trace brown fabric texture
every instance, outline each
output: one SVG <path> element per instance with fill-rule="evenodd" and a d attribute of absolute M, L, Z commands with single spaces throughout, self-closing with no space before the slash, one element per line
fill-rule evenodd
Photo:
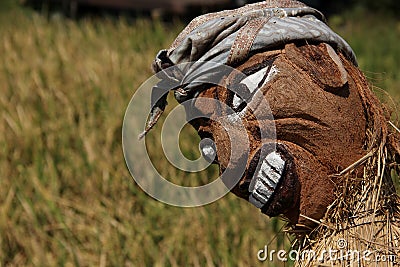
<path fill-rule="evenodd" d="M 228 168 L 234 168 L 240 160 L 246 160 L 246 170 L 239 182 L 231 191 L 238 196 L 247 200 L 270 216 L 285 216 L 293 225 L 313 226 L 315 220 L 321 219 L 334 199 L 336 190 L 341 181 L 336 175 L 367 154 L 383 140 L 388 143 L 388 148 L 398 161 L 400 149 L 398 135 L 389 133 L 381 104 L 372 93 L 364 76 L 357 66 L 355 56 L 349 45 L 326 25 L 323 15 L 318 11 L 296 1 L 284 0 L 269 0 L 237 9 L 208 14 L 194 19 L 179 35 L 169 49 L 160 51 L 153 63 L 153 67 L 162 81 L 152 89 L 152 110 L 143 136 L 154 126 L 166 106 L 166 96 L 169 90 L 174 90 L 176 99 L 181 103 L 191 98 L 193 104 L 184 106 L 189 114 L 194 109 L 210 119 L 197 119 L 190 122 L 202 138 L 211 138 L 215 143 L 217 157 L 215 161 L 223 172 Z M 226 121 L 232 110 L 244 125 L 245 131 L 241 130 L 233 120 L 222 127 L 218 121 Z M 265 165 L 275 180 L 260 178 L 265 171 L 259 166 L 270 154 L 273 160 Z M 229 65 L 241 73 L 219 73 L 218 64 Z M 202 97 L 219 100 L 231 108 L 229 112 L 214 102 L 202 101 Z M 212 86 L 205 82 L 217 76 L 219 86 Z M 266 183 L 264 191 L 258 193 L 257 182 Z M 244 139 L 249 139 L 249 155 L 245 154 L 246 149 Z M 237 153 L 231 154 L 231 144 L 238 146 Z M 243 75 L 254 78 L 246 83 Z M 255 192 L 266 198 L 257 200 Z M 269 106 L 262 105 L 261 99 L 265 99 Z M 352 175 L 358 175 L 356 170 Z"/>
<path fill-rule="evenodd" d="M 272 216 L 282 214 L 294 223 L 310 224 L 310 221 L 299 218 L 299 213 L 317 220 L 323 217 L 327 207 L 333 200 L 336 181 L 329 176 L 344 169 L 362 157 L 366 152 L 364 145 L 366 138 L 367 119 L 365 115 L 364 103 L 359 91 L 360 86 L 365 90 L 368 86 L 359 70 L 343 56 L 332 51 L 330 46 L 326 44 L 314 45 L 301 45 L 287 44 L 284 49 L 257 54 L 236 69 L 244 72 L 249 69 L 255 69 L 266 61 L 273 60 L 273 64 L 278 70 L 276 76 L 263 87 L 259 89 L 267 100 L 270 106 L 274 120 L 255 120 L 254 113 L 259 113 L 256 117 L 263 117 L 261 113 L 269 111 L 255 109 L 244 116 L 243 121 L 250 137 L 250 156 L 248 160 L 248 165 L 257 150 L 264 144 L 270 142 L 275 142 L 284 146 L 287 154 L 292 155 L 295 177 L 298 183 L 292 190 L 298 193 L 292 196 L 292 201 L 284 206 L 280 205 L 281 210 L 271 210 L 265 209 L 265 213 Z M 216 144 L 219 163 L 223 171 L 229 161 L 229 142 L 228 135 L 220 125 L 211 121 L 194 123 L 201 136 L 212 136 Z M 222 87 L 213 87 L 201 93 L 202 97 L 216 98 L 231 106 L 231 92 Z M 268 130 L 275 123 L 277 140 L 260 140 L 260 131 Z M 240 197 L 247 199 L 249 194 L 239 189 L 240 185 L 253 178 L 244 176 L 238 186 L 231 190 Z M 269 206 L 272 206 L 282 198 L 279 189 Z M 199 103 L 197 107 L 205 112 L 212 112 L 216 108 L 203 106 Z M 234 77 L 228 77 L 227 82 L 234 79 Z"/>

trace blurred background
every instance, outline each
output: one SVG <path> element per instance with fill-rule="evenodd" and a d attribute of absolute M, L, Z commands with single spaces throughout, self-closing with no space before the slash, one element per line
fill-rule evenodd
<path fill-rule="evenodd" d="M 192 17 L 207 12 L 240 6 L 251 1 L 239 0 L 188 1 L 166 0 L 127 1 L 87 0 L 2 0 L 0 4 L 0 171 L 0 266 L 291 266 L 278 262 L 259 262 L 256 253 L 266 245 L 272 249 L 289 248 L 291 243 L 283 232 L 284 223 L 278 219 L 269 219 L 248 203 L 231 195 L 205 207 L 193 208 L 178 208 L 165 205 L 150 198 L 133 182 L 125 165 L 121 144 L 121 129 L 125 109 L 136 89 L 152 74 L 150 65 L 158 50 L 167 48 Z M 397 121 L 395 104 L 400 100 L 400 1 L 394 0 L 311 1 L 307 3 L 322 10 L 328 17 L 329 25 L 349 42 L 357 55 L 360 66 L 370 81 L 373 89 L 394 113 L 393 119 Z M 188 185 L 204 184 L 217 176 L 217 168 L 210 168 L 188 180 L 158 153 L 157 128 L 149 138 L 148 148 L 162 174 L 178 178 L 177 183 Z M 182 151 L 189 157 L 199 157 L 196 133 L 187 126 L 180 137 Z"/>

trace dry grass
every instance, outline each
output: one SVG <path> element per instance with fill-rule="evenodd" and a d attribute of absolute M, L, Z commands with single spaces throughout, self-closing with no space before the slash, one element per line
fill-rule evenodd
<path fill-rule="evenodd" d="M 257 259 L 257 252 L 272 241 L 270 248 L 288 248 L 289 243 L 281 233 L 275 238 L 282 224 L 276 220 L 269 220 L 249 204 L 230 195 L 213 204 L 201 208 L 185 209 L 167 206 L 151 199 L 137 187 L 130 177 L 124 162 L 121 145 L 121 127 L 125 109 L 136 88 L 151 75 L 149 64 L 158 50 L 168 46 L 182 28 L 182 24 L 173 27 L 141 18 L 130 24 L 123 19 L 111 20 L 82 20 L 77 22 L 56 18 L 49 21 L 38 15 L 16 9 L 1 14 L 0 19 L 0 91 L 0 168 L 2 176 L 0 180 L 0 266 L 234 266 L 256 266 L 261 264 Z M 182 145 L 188 154 L 197 154 L 197 147 L 187 143 Z M 165 172 L 174 174 L 176 170 L 160 161 L 161 167 Z M 214 170 L 196 177 L 201 180 L 207 180 Z M 264 266 L 282 266 L 277 263 L 264 262 Z M 389 76 L 390 80 L 397 85 L 400 79 Z"/>
<path fill-rule="evenodd" d="M 361 174 L 356 174 L 356 165 L 352 166 L 347 172 L 341 174 L 342 182 L 338 189 L 337 199 L 329 208 L 325 217 L 320 223 L 319 227 L 308 235 L 299 240 L 300 244 L 300 260 L 296 266 L 306 267 L 313 266 L 398 266 L 400 255 L 400 200 L 393 185 L 392 176 L 396 163 L 385 147 L 381 147 L 367 154 L 359 164 L 366 164 Z M 308 251 L 315 251 L 315 258 L 309 256 Z"/>
<path fill-rule="evenodd" d="M 369 148 L 366 155 L 344 170 L 332 177 L 340 181 L 337 185 L 336 199 L 329 207 L 323 219 L 319 222 L 319 226 L 310 233 L 304 234 L 298 240 L 300 259 L 296 266 L 308 267 L 309 266 L 398 266 L 400 258 L 400 198 L 394 184 L 399 184 L 400 156 L 400 132 L 395 123 L 388 120 L 389 116 L 379 101 L 375 97 L 369 87 L 358 90 L 364 102 L 368 124 L 365 147 Z"/>
<path fill-rule="evenodd" d="M 398 266 L 400 261 L 400 198 L 396 189 L 399 183 L 398 175 L 399 163 L 390 150 L 390 141 L 385 138 L 385 130 L 394 134 L 400 134 L 397 126 L 400 121 L 398 102 L 400 94 L 399 71 L 399 60 L 400 50 L 395 41 L 400 35 L 400 22 L 390 18 L 384 23 L 379 22 L 380 18 L 370 15 L 363 21 L 359 21 L 352 24 L 340 24 L 340 17 L 336 18 L 336 27 L 342 30 L 359 56 L 360 65 L 370 80 L 372 89 L 391 113 L 393 122 L 380 119 L 376 120 L 376 114 L 370 115 L 371 121 L 375 121 L 380 127 L 371 128 L 367 133 L 369 144 L 375 143 L 365 157 L 337 175 L 343 181 L 338 187 L 336 200 L 329 208 L 324 218 L 314 231 L 298 240 L 300 250 L 299 254 L 306 256 L 295 265 L 304 267 L 309 266 Z M 309 257 L 309 251 L 315 252 L 318 258 Z M 380 88 L 388 88 L 388 93 Z M 382 49 L 376 49 L 377 43 Z M 359 165 L 363 166 L 360 171 Z"/>
<path fill-rule="evenodd" d="M 397 44 L 400 37 L 400 19 L 391 17 L 386 14 L 376 13 L 376 11 L 354 10 L 348 10 L 347 13 L 329 18 L 329 23 L 343 38 L 349 42 L 356 54 L 361 69 L 374 86 L 374 91 L 384 100 L 388 98 L 382 91 L 381 87 L 386 91 L 399 103 L 400 97 L 400 46 Z"/>
<path fill-rule="evenodd" d="M 242 266 L 258 265 L 257 252 L 273 239 L 280 226 L 277 220 L 269 220 L 249 204 L 230 196 L 205 207 L 190 209 L 170 207 L 151 199 L 136 186 L 126 169 L 121 146 L 121 129 L 124 112 L 135 89 L 151 75 L 150 64 L 157 51 L 169 45 L 184 24 L 173 27 L 141 18 L 131 24 L 122 19 L 69 21 L 61 18 L 48 20 L 28 11 L 15 10 L 2 16 L 0 27 L 0 52 L 1 56 L 0 75 L 0 168 L 2 175 L 0 182 L 0 266 L 186 266 L 230 266 L 238 264 Z M 183 146 L 187 153 L 197 153 L 197 147 L 188 143 Z M 177 170 L 160 161 L 161 169 L 170 174 Z M 207 180 L 207 173 L 196 179 Z M 283 234 L 277 240 L 282 243 Z M 150 147 L 154 152 L 156 146 Z"/>

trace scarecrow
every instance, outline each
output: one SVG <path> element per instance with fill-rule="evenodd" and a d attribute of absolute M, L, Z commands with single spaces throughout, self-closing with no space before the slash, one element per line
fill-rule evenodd
<path fill-rule="evenodd" d="M 389 123 L 387 112 L 373 94 L 366 79 L 357 66 L 356 58 L 350 46 L 327 26 L 324 16 L 320 12 L 297 1 L 285 0 L 271 0 L 244 6 L 238 9 L 208 14 L 195 18 L 179 35 L 169 49 L 160 51 L 153 63 L 154 72 L 160 73 L 161 81 L 153 89 L 152 110 L 143 136 L 153 127 L 164 110 L 169 89 L 173 88 L 176 100 L 184 105 L 188 114 L 195 111 L 205 116 L 188 121 L 203 139 L 212 140 L 201 144 L 202 156 L 219 165 L 221 173 L 238 165 L 240 160 L 246 167 L 238 182 L 233 185 L 231 191 L 238 196 L 248 201 L 268 216 L 281 216 L 288 220 L 293 233 L 319 241 L 313 248 L 320 249 L 344 236 L 358 246 L 380 243 L 390 253 L 398 253 L 399 237 L 399 201 L 391 177 L 392 171 L 398 168 L 400 147 L 398 133 Z M 249 140 L 249 149 L 236 149 L 232 156 L 232 137 L 238 144 L 243 137 Z M 376 235 L 363 239 L 361 224 L 376 231 Z M 237 71 L 220 73 L 219 64 L 233 67 Z M 244 125 L 245 131 L 236 131 L 237 120 Z M 218 79 L 218 85 L 207 83 L 209 79 Z M 180 65 L 178 71 L 168 71 L 171 67 Z M 386 233 L 391 235 L 391 240 L 380 237 Z M 223 104 L 207 101 L 203 99 L 214 99 Z M 227 121 L 228 126 L 217 123 L 222 120 Z M 373 222 L 384 221 L 379 226 Z M 351 234 L 351 226 L 356 230 Z"/>

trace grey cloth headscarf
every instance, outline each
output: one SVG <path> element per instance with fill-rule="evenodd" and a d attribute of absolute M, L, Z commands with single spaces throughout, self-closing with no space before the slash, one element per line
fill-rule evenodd
<path fill-rule="evenodd" d="M 254 4 L 250 4 L 240 8 L 202 15 L 194 19 L 178 36 L 168 50 L 160 50 L 153 63 L 153 68 L 161 80 L 152 90 L 151 112 L 143 136 L 154 126 L 164 110 L 167 104 L 166 100 L 169 90 L 174 89 L 176 99 L 180 102 L 195 97 L 205 88 L 204 84 L 211 80 L 215 81 L 224 75 L 218 76 L 221 64 L 235 67 L 247 60 L 250 56 L 260 52 L 271 50 L 281 47 L 288 43 L 304 42 L 309 43 L 317 43 L 324 42 L 330 44 L 336 51 L 340 51 L 357 66 L 355 55 L 347 42 L 329 28 L 322 13 L 315 9 L 311 8 L 300 2 L 288 0 L 270 0 Z"/>

